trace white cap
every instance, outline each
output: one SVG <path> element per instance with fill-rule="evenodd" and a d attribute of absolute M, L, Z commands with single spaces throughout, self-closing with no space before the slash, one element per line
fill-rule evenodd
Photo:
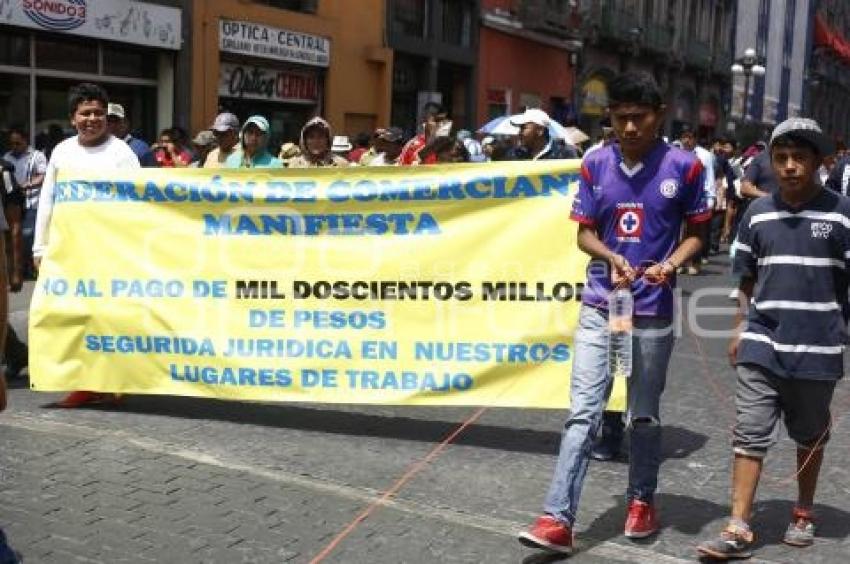
<path fill-rule="evenodd" d="M 109 103 L 107 109 L 107 116 L 114 116 L 123 119 L 126 117 L 125 111 L 122 105 L 117 103 Z"/>
<path fill-rule="evenodd" d="M 524 113 L 515 115 L 510 118 L 510 123 L 515 126 L 520 127 L 528 123 L 533 123 L 542 127 L 549 127 L 550 119 L 547 113 L 542 110 L 535 108 L 528 108 Z"/>
<path fill-rule="evenodd" d="M 353 147 L 349 140 L 348 136 L 334 136 L 331 148 L 332 152 L 344 152 L 352 150 Z"/>

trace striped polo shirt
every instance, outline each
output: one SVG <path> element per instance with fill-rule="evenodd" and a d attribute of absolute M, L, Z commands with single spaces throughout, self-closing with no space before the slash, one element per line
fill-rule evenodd
<path fill-rule="evenodd" d="M 848 300 L 848 264 L 850 260 L 850 199 L 822 189 L 812 200 L 799 208 L 792 208 L 783 202 L 778 193 L 760 198 L 752 203 L 741 221 L 734 267 L 736 274 L 756 280 L 752 300 L 738 350 L 737 363 L 763 366 L 779 377 L 803 379 L 833 380 L 843 377 L 843 353 L 847 342 Z"/>

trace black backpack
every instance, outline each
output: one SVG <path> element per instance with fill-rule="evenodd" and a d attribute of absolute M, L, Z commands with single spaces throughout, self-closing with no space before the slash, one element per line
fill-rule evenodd
<path fill-rule="evenodd" d="M 10 205 L 16 205 L 23 208 L 25 200 L 25 195 L 23 190 L 16 180 L 14 173 L 15 169 L 13 164 L 4 159 L 0 158 L 0 200 L 2 200 L 2 205 L 4 209 Z"/>

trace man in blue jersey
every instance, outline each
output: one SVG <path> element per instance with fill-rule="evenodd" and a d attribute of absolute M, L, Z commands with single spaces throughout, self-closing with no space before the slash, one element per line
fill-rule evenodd
<path fill-rule="evenodd" d="M 661 434 L 659 406 L 674 341 L 672 322 L 674 304 L 672 288 L 676 269 L 700 250 L 702 232 L 711 216 L 705 197 L 703 166 L 694 154 L 667 145 L 658 135 L 665 111 L 658 86 L 649 75 L 629 73 L 617 76 L 609 85 L 609 114 L 619 142 L 596 150 L 583 160 L 580 181 L 571 216 L 578 224 L 578 246 L 591 256 L 576 335 L 571 382 L 571 414 L 565 425 L 556 469 L 544 506 L 544 514 L 518 538 L 523 544 L 559 553 L 571 553 L 573 544 L 572 532 L 591 449 L 613 381 L 608 368 L 608 298 L 617 286 L 631 287 L 635 300 L 633 369 L 629 379 L 625 422 L 631 435 L 625 535 L 633 539 L 651 536 L 659 527 L 653 503 L 661 457 Z M 681 225 L 686 224 L 685 237 L 680 240 Z"/>
<path fill-rule="evenodd" d="M 823 188 L 815 177 L 824 157 L 832 153 L 832 143 L 812 119 L 792 118 L 775 127 L 768 150 L 780 190 L 752 202 L 740 223 L 734 272 L 740 277 L 737 334 L 730 344 L 729 359 L 737 368 L 736 421 L 733 436 L 732 518 L 718 538 L 698 545 L 699 554 L 719 559 L 749 558 L 754 537 L 750 527 L 751 509 L 766 452 L 775 440 L 775 427 L 782 414 L 790 437 L 797 443 L 798 499 L 783 542 L 793 546 L 811 546 L 814 536 L 812 504 L 831 424 L 830 406 L 836 382 L 842 377 L 849 314 L 847 272 L 850 249 L 850 200 Z"/>

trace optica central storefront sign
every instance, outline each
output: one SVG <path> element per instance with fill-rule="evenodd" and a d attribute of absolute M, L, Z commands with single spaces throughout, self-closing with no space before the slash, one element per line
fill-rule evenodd
<path fill-rule="evenodd" d="M 282 29 L 250 22 L 220 20 L 219 47 L 222 52 L 232 53 L 322 67 L 328 67 L 330 60 L 330 42 L 328 38 L 300 32 Z"/>
<path fill-rule="evenodd" d="M 241 65 L 226 63 L 222 63 L 220 69 L 219 96 L 226 97 L 284 102 L 307 103 L 315 103 L 318 99 L 318 80 L 315 74 L 283 71 L 247 65 Z"/>

